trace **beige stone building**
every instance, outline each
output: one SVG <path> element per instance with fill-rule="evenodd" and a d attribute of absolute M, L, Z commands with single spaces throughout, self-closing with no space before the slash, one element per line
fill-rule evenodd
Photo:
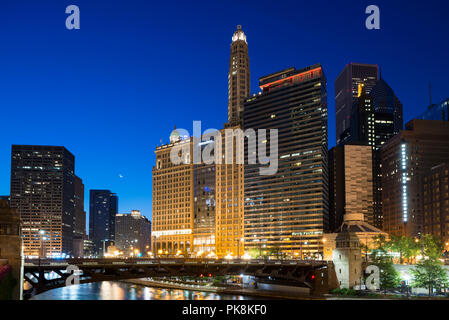
<path fill-rule="evenodd" d="M 175 132 L 170 138 L 170 143 L 156 148 L 156 164 L 153 168 L 153 203 L 152 210 L 153 216 L 152 235 L 154 240 L 152 247 L 155 255 L 174 255 L 178 253 L 188 254 L 192 251 L 193 241 L 193 188 L 194 166 L 190 158 L 192 151 L 192 139 L 182 139 Z M 180 151 L 177 153 L 182 162 L 178 164 L 172 162 L 170 155 L 174 147 Z"/>
<path fill-rule="evenodd" d="M 242 156 L 243 156 L 243 146 L 238 147 L 234 134 L 238 132 L 242 128 L 238 127 L 231 127 L 226 130 L 221 130 L 222 135 L 222 148 L 221 153 L 216 154 L 222 157 L 221 165 L 216 158 L 216 252 L 217 256 L 221 257 L 231 255 L 234 257 L 241 257 L 244 253 L 244 168 Z M 226 164 L 225 158 L 227 149 L 229 154 L 229 150 L 232 150 L 232 164 Z"/>

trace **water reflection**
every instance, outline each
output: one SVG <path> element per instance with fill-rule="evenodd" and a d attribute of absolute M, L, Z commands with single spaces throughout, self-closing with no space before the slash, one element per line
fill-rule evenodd
<path fill-rule="evenodd" d="M 45 292 L 32 298 L 34 300 L 252 300 L 252 297 L 217 294 L 216 293 L 186 290 L 154 288 L 119 282 L 105 281 L 104 282 L 75 285 L 67 287 L 59 288 Z"/>

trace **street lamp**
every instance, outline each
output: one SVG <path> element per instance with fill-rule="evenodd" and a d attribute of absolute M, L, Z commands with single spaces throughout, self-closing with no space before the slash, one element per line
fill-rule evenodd
<path fill-rule="evenodd" d="M 239 260 L 240 258 L 240 241 L 242 241 L 243 243 L 244 239 L 243 237 L 239 239 L 237 239 L 238 248 L 237 257 Z"/>

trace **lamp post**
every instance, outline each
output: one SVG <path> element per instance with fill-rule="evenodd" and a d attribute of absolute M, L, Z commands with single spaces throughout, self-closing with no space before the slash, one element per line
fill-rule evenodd
<path fill-rule="evenodd" d="M 244 239 L 243 237 L 239 239 L 237 239 L 238 248 L 237 257 L 239 260 L 240 258 L 240 241 L 242 241 L 243 243 Z"/>
<path fill-rule="evenodd" d="M 40 238 L 40 244 L 39 261 L 39 268 L 41 264 L 41 258 L 43 254 L 43 243 L 45 231 L 44 230 L 40 230 L 39 232 Z"/>

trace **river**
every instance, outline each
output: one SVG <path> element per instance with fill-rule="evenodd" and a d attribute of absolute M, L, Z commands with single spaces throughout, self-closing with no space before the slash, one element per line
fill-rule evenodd
<path fill-rule="evenodd" d="M 220 294 L 199 291 L 155 288 L 121 282 L 109 281 L 81 284 L 54 289 L 35 296 L 30 299 L 35 300 L 251 300 L 256 298 L 244 296 Z"/>

